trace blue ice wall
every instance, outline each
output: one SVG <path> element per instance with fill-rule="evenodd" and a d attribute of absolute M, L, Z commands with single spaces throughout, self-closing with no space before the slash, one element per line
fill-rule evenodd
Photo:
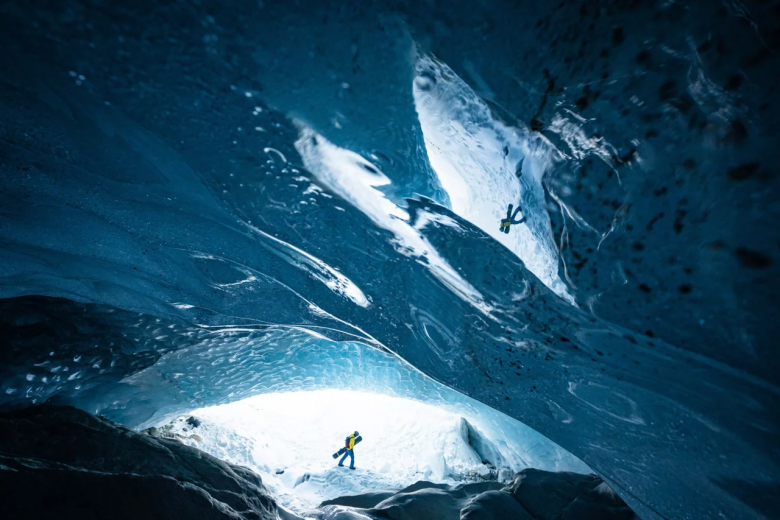
<path fill-rule="evenodd" d="M 592 466 L 643 516 L 760 518 L 778 510 L 778 355 L 774 344 L 778 240 L 776 91 L 777 9 L 771 2 L 479 3 L 396 3 L 102 2 L 67 1 L 0 5 L 0 297 L 43 295 L 81 302 L 69 310 L 54 302 L 5 301 L 2 400 L 8 407 L 33 400 L 47 369 L 56 399 L 95 403 L 191 344 L 219 346 L 229 331 L 303 328 L 334 341 L 356 341 L 396 354 L 430 376 L 541 431 Z M 506 201 L 475 183 L 468 192 L 484 194 L 467 212 L 432 150 L 437 145 L 465 182 L 491 182 L 525 201 L 532 225 L 497 239 L 488 218 Z M 175 381 L 146 386 L 100 406 L 148 412 L 207 398 L 221 365 L 203 364 L 203 378 L 182 372 L 187 392 L 174 396 Z M 451 82 L 485 117 L 463 119 L 444 109 L 424 112 L 415 88 L 438 95 L 441 82 Z M 463 125 L 453 146 L 439 139 L 448 125 Z M 446 73 L 423 74 L 420 59 L 435 59 Z M 70 379 L 87 357 L 97 360 Z"/>

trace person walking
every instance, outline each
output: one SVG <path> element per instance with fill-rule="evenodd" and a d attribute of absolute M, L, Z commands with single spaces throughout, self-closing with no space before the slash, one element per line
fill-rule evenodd
<path fill-rule="evenodd" d="M 350 458 L 350 464 L 349 468 L 353 470 L 355 469 L 354 464 L 354 447 L 356 442 L 356 438 L 359 436 L 359 432 L 355 430 L 355 432 L 349 435 L 345 440 L 345 448 L 346 450 L 342 458 L 339 462 L 338 466 L 343 468 L 343 463 L 348 455 Z"/>

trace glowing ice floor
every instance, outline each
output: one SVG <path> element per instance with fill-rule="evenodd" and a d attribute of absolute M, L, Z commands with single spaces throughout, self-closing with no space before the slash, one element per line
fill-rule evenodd
<path fill-rule="evenodd" d="M 490 471 L 469 443 L 467 427 L 457 411 L 413 400 L 372 393 L 338 390 L 264 394 L 230 404 L 194 410 L 191 414 L 201 421 L 201 425 L 194 429 L 181 417 L 174 421 L 172 430 L 184 443 L 198 448 L 229 462 L 248 467 L 257 472 L 282 505 L 300 513 L 313 509 L 324 500 L 377 489 L 399 489 L 420 480 L 449 482 L 486 476 Z M 337 467 L 332 454 L 342 446 L 346 436 L 357 429 L 364 440 L 355 449 L 357 471 Z M 507 461 L 509 467 L 526 466 L 522 460 Z"/>

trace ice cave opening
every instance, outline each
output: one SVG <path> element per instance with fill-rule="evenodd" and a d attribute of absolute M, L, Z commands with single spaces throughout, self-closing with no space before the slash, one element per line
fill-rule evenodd
<path fill-rule="evenodd" d="M 322 503 L 348 495 L 383 492 L 388 495 L 421 481 L 452 485 L 467 482 L 487 482 L 511 483 L 517 472 L 527 468 L 574 472 L 585 475 L 593 472 L 585 464 L 539 434 L 501 413 L 485 407 L 477 411 L 462 400 L 449 400 L 436 404 L 422 400 L 364 391 L 327 389 L 319 390 L 262 394 L 226 404 L 196 409 L 186 414 L 160 421 L 149 432 L 156 436 L 175 439 L 228 462 L 249 468 L 259 474 L 280 505 L 299 514 L 311 513 Z M 363 440 L 355 448 L 355 472 L 348 470 L 349 458 L 341 468 L 332 456 L 344 443 L 344 438 L 356 429 Z"/>
<path fill-rule="evenodd" d="M 766 519 L 780 512 L 780 350 L 776 347 L 780 264 L 780 102 L 780 9 L 777 1 L 759 0 L 388 1 L 158 0 L 13 0 L 0 3 L 0 498 L 4 518 L 147 518 L 223 520 L 360 519 L 486 520 Z M 331 455 L 355 429 L 365 439 L 356 449 L 357 471 L 336 467 Z"/>

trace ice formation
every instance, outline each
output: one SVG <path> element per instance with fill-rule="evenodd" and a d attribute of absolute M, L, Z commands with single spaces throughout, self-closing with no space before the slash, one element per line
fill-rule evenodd
<path fill-rule="evenodd" d="M 378 392 L 446 407 L 469 400 L 476 416 L 499 421 L 485 433 L 508 431 L 491 409 L 521 422 L 586 463 L 643 518 L 763 518 L 778 510 L 780 467 L 777 451 L 780 357 L 776 348 L 778 201 L 777 11 L 771 2 L 465 2 L 259 2 L 180 2 L 63 0 L 42 5 L 11 1 L 0 5 L 0 266 L 0 408 L 14 409 L 47 401 L 75 405 L 138 429 L 187 411 L 277 392 L 331 390 Z M 508 203 L 520 203 L 529 222 L 497 236 L 499 220 Z M 458 392 L 439 399 L 434 381 Z"/>
<path fill-rule="evenodd" d="M 365 392 L 330 390 L 263 394 L 224 405 L 195 410 L 190 413 L 201 422 L 197 427 L 187 424 L 185 416 L 173 421 L 165 433 L 232 464 L 248 467 L 257 472 L 282 505 L 301 514 L 314 509 L 322 502 L 346 495 L 405 488 L 421 480 L 450 484 L 487 479 L 512 478 L 519 471 L 531 467 L 552 471 L 570 471 L 586 474 L 591 471 L 581 462 L 520 423 L 437 384 L 438 399 L 431 393 L 416 396 L 445 406 L 436 406 L 417 400 Z M 330 454 L 343 445 L 343 438 L 350 433 L 349 425 L 357 426 L 364 440 L 356 448 L 356 474 L 338 466 Z M 469 430 L 486 440 L 481 444 L 469 439 Z M 156 426 L 163 430 L 169 422 L 164 421 Z"/>
<path fill-rule="evenodd" d="M 421 54 L 416 62 L 413 86 L 415 104 L 424 136 L 428 158 L 451 202 L 452 211 L 462 216 L 511 249 L 539 279 L 560 296 L 574 304 L 574 300 L 558 274 L 558 251 L 550 229 L 550 221 L 547 213 L 542 178 L 555 160 L 557 150 L 543 139 L 530 133 L 524 128 L 511 127 L 495 119 L 488 106 L 449 67 Z M 527 220 L 526 226 L 516 226 L 515 233 L 502 234 L 497 227 L 509 204 L 520 205 Z"/>

